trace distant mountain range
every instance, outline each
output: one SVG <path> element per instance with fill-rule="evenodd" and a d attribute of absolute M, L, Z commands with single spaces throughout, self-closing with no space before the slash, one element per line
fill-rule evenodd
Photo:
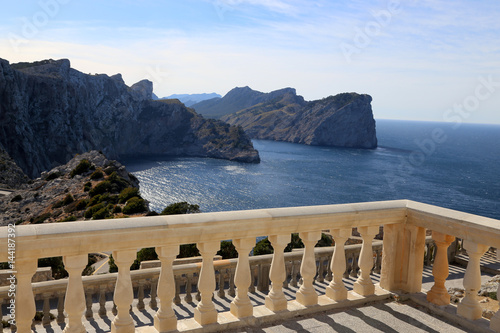
<path fill-rule="evenodd" d="M 232 125 L 241 126 L 251 138 L 291 142 L 312 145 L 318 145 L 361 148 L 377 148 L 377 141 L 375 123 L 371 107 L 371 96 L 363 94 L 351 93 L 342 93 L 319 100 L 307 102 L 292 88 L 286 88 L 266 93 L 253 90 L 247 87 L 233 89 L 222 98 L 211 99 L 192 105 L 196 111 L 206 117 L 218 118 Z"/>
<path fill-rule="evenodd" d="M 213 99 L 220 99 L 222 96 L 216 93 L 204 93 L 200 94 L 173 94 L 169 96 L 162 98 L 163 99 L 177 99 L 182 102 L 182 103 L 188 107 L 190 107 L 195 104 L 206 100 Z"/>

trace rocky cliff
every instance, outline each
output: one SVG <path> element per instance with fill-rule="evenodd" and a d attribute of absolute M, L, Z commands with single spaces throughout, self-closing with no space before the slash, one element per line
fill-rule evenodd
<path fill-rule="evenodd" d="M 146 215 L 149 211 L 147 202 L 139 195 L 138 180 L 131 174 L 117 161 L 109 160 L 102 154 L 96 151 L 92 151 L 77 156 L 70 160 L 67 164 L 61 165 L 47 172 L 43 172 L 40 177 L 23 186 L 7 196 L 0 198 L 0 226 L 10 223 L 21 224 L 31 223 L 33 224 L 94 219 L 101 219 L 113 217 L 122 217 L 126 215 Z"/>
<path fill-rule="evenodd" d="M 375 124 L 371 107 L 372 98 L 368 95 L 362 95 L 355 93 L 344 93 L 307 103 L 301 96 L 297 96 L 294 90 L 284 90 L 270 93 L 274 98 L 246 108 L 235 113 L 223 116 L 221 119 L 232 125 L 240 125 L 250 137 L 260 139 L 283 141 L 306 144 L 358 148 L 377 148 L 377 142 Z"/>
<path fill-rule="evenodd" d="M 237 87 L 228 92 L 223 98 L 215 98 L 203 101 L 193 105 L 192 106 L 196 111 L 204 116 L 217 119 L 221 117 L 250 107 L 262 103 L 271 101 L 287 93 L 295 95 L 295 89 L 291 88 L 285 88 L 268 93 L 264 93 L 253 90 L 247 86 L 243 87 Z"/>
<path fill-rule="evenodd" d="M 8 61 L 0 59 L 0 142 L 8 153 L 29 176 L 36 177 L 43 171 L 67 162 L 76 154 L 95 149 L 103 151 L 109 158 L 116 159 L 124 155 L 158 154 L 212 157 L 247 162 L 259 162 L 259 156 L 248 137 L 241 130 L 218 121 L 205 119 L 176 100 L 152 101 L 152 83 L 145 80 L 128 87 L 119 74 L 110 77 L 104 74 L 88 75 L 71 68 L 68 60 L 48 60 L 32 63 L 22 63 L 10 65 Z"/>

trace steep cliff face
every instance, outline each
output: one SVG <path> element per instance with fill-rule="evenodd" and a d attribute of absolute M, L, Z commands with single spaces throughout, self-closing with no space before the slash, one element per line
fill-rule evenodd
<path fill-rule="evenodd" d="M 204 119 L 195 112 L 176 100 L 152 101 L 152 83 L 144 80 L 128 88 L 119 74 L 110 77 L 106 75 L 88 75 L 71 68 L 68 60 L 47 60 L 35 63 L 23 63 L 10 65 L 8 61 L 0 59 L 0 142 L 20 167 L 31 177 L 37 176 L 43 171 L 67 162 L 76 154 L 95 149 L 103 151 L 109 158 L 116 159 L 123 155 L 154 154 L 181 155 L 221 158 L 246 162 L 259 162 L 259 157 L 250 140 L 244 133 L 221 122 Z M 211 127 L 212 131 L 205 131 L 206 127 Z"/>
<path fill-rule="evenodd" d="M 240 125 L 251 138 L 284 141 L 306 144 L 358 148 L 377 148 L 377 142 L 375 124 L 371 107 L 371 96 L 352 93 L 345 93 L 310 102 L 305 102 L 302 97 L 295 95 L 294 91 L 287 91 L 274 99 L 220 118 L 232 125 Z"/>

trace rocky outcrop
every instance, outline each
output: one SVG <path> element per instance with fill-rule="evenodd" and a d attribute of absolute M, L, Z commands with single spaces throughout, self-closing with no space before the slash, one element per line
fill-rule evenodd
<path fill-rule="evenodd" d="M 34 63 L 22 63 L 10 65 L 8 61 L 0 59 L 0 143 L 26 174 L 35 178 L 43 171 L 67 162 L 77 153 L 81 153 L 94 149 L 103 151 L 109 158 L 117 159 L 124 155 L 177 155 L 221 158 L 245 162 L 259 162 L 259 157 L 250 140 L 243 132 L 219 121 L 205 119 L 176 100 L 152 101 L 152 82 L 142 81 L 130 87 L 126 86 L 120 74 L 110 77 L 104 74 L 88 75 L 71 68 L 68 60 L 46 60 Z"/>
<path fill-rule="evenodd" d="M 291 88 L 285 88 L 268 93 L 264 93 L 253 90 L 247 86 L 243 87 L 237 87 L 228 92 L 223 98 L 215 98 L 203 101 L 192 106 L 196 111 L 204 116 L 217 119 L 221 117 L 250 107 L 262 103 L 271 101 L 285 94 L 296 94 L 295 89 Z"/>
<path fill-rule="evenodd" d="M 120 201 L 119 193 L 126 188 L 135 188 L 138 195 L 139 182 L 133 175 L 129 173 L 123 165 L 116 161 L 107 159 L 101 152 L 92 151 L 77 156 L 65 164 L 43 173 L 40 177 L 5 197 L 0 197 L 0 225 L 6 225 L 10 223 L 22 224 L 29 223 L 44 223 L 90 219 L 100 214 L 99 218 L 114 217 L 123 217 L 122 210 L 126 205 L 126 200 Z M 87 168 L 78 167 L 84 160 L 88 161 Z M 145 202 L 142 213 L 145 214 L 149 211 Z"/>
<path fill-rule="evenodd" d="M 24 173 L 10 157 L 4 149 L 0 146 L 0 188 L 7 189 L 15 189 L 20 188 L 24 185 L 30 181 L 30 180 Z"/>
<path fill-rule="evenodd" d="M 377 148 L 377 142 L 375 124 L 371 107 L 372 98 L 368 95 L 362 95 L 355 93 L 344 93 L 311 102 L 305 102 L 301 96 L 297 96 L 294 90 L 283 90 L 272 93 L 275 98 L 252 106 L 232 114 L 220 118 L 232 125 L 240 125 L 251 138 L 281 141 L 311 145 L 317 145 L 358 148 Z"/>

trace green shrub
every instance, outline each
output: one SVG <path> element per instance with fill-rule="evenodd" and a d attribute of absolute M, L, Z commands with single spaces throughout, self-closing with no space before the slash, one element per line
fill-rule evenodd
<path fill-rule="evenodd" d="M 166 207 L 161 213 L 160 215 L 170 215 L 183 214 L 200 213 L 199 206 L 197 205 L 193 205 L 186 202 L 180 202 L 172 204 L 171 204 Z"/>
<path fill-rule="evenodd" d="M 184 244 L 180 246 L 180 252 L 177 258 L 183 258 L 200 256 L 200 253 L 198 249 L 197 248 L 196 244 L 192 243 L 194 244 Z"/>
<path fill-rule="evenodd" d="M 45 213 L 35 218 L 32 218 L 31 221 L 32 224 L 38 224 L 42 223 L 46 220 L 51 217 L 51 214 L 49 213 Z"/>
<path fill-rule="evenodd" d="M 99 210 L 92 214 L 92 219 L 95 220 L 104 219 L 109 216 L 109 212 L 107 208 L 108 207 L 104 207 L 100 209 Z"/>
<path fill-rule="evenodd" d="M 115 193 L 119 193 L 124 189 L 130 186 L 128 182 L 123 178 L 119 176 L 116 172 L 113 172 L 108 178 L 107 180 L 111 183 L 112 187 L 110 192 Z"/>
<path fill-rule="evenodd" d="M 104 203 L 101 203 L 94 205 L 88 208 L 87 209 L 84 214 L 84 217 L 87 218 L 92 218 L 95 213 L 100 210 L 106 207 Z"/>
<path fill-rule="evenodd" d="M 96 170 L 91 174 L 90 179 L 95 180 L 100 179 L 104 177 L 104 173 L 100 170 L 102 169 L 98 169 Z"/>
<path fill-rule="evenodd" d="M 124 208 L 122 210 L 124 214 L 132 214 L 145 212 L 147 209 L 144 198 L 143 200 L 137 197 L 132 197 L 134 198 L 129 199 L 126 204 Z"/>
<path fill-rule="evenodd" d="M 18 194 L 12 198 L 11 201 L 12 202 L 18 202 L 22 200 L 23 200 L 22 196 Z"/>
<path fill-rule="evenodd" d="M 55 204 L 54 203 L 52 207 L 55 208 L 59 208 L 63 206 L 63 200 L 59 200 L 61 201 L 57 201 Z"/>
<path fill-rule="evenodd" d="M 118 197 L 118 203 L 124 203 L 128 200 L 133 197 L 140 197 L 139 191 L 137 188 L 131 187 L 127 187 L 121 191 Z"/>
<path fill-rule="evenodd" d="M 91 163 L 86 159 L 84 159 L 72 170 L 70 175 L 72 178 L 78 175 L 85 173 L 89 171 L 91 167 Z"/>
<path fill-rule="evenodd" d="M 75 206 L 75 210 L 80 211 L 78 210 L 82 210 L 86 208 L 89 202 L 89 200 L 87 199 L 82 199 L 77 202 L 76 202 Z"/>
<path fill-rule="evenodd" d="M 105 172 L 107 176 L 108 174 L 108 176 L 117 171 L 117 168 L 115 166 L 111 165 L 112 166 L 109 166 L 104 169 L 104 174 Z"/>
<path fill-rule="evenodd" d="M 60 177 L 61 175 L 61 173 L 59 172 L 55 172 L 48 174 L 46 178 L 44 179 L 47 181 L 49 181 Z"/>
<path fill-rule="evenodd" d="M 220 249 L 217 253 L 217 255 L 221 255 L 223 259 L 237 258 L 238 257 L 238 253 L 235 247 L 231 241 L 222 241 L 221 244 Z"/>
<path fill-rule="evenodd" d="M 137 254 L 137 259 L 139 263 L 143 261 L 153 260 L 157 260 L 158 258 L 158 256 L 155 250 L 155 248 L 144 248 L 140 250 L 139 250 Z"/>
<path fill-rule="evenodd" d="M 111 256 L 110 254 L 108 263 L 109 269 L 109 273 L 111 273 L 118 272 L 118 268 L 116 264 L 112 255 Z"/>
<path fill-rule="evenodd" d="M 116 195 L 110 195 L 109 193 L 105 193 L 101 195 L 100 198 L 99 202 L 105 202 L 109 204 L 116 204 L 118 201 L 118 196 Z"/>
<path fill-rule="evenodd" d="M 111 190 L 111 182 L 107 181 L 102 181 L 97 184 L 96 185 L 95 187 L 91 189 L 89 193 L 90 197 L 93 197 L 99 194 L 101 194 L 112 191 Z"/>
<path fill-rule="evenodd" d="M 122 212 L 122 208 L 120 206 L 116 205 L 113 209 L 113 214 L 118 214 Z"/>
<path fill-rule="evenodd" d="M 59 279 L 63 278 L 68 277 L 68 272 L 65 270 L 62 257 L 48 257 L 50 258 L 46 258 L 38 259 L 38 267 L 50 267 L 52 268 L 52 272 L 54 279 Z"/>
<path fill-rule="evenodd" d="M 64 207 L 65 206 L 66 206 L 74 202 L 74 198 L 71 194 L 67 194 L 62 203 Z"/>
<path fill-rule="evenodd" d="M 253 250 L 253 255 L 257 255 L 272 254 L 274 251 L 270 242 L 267 237 L 257 242 L 257 243 Z"/>

